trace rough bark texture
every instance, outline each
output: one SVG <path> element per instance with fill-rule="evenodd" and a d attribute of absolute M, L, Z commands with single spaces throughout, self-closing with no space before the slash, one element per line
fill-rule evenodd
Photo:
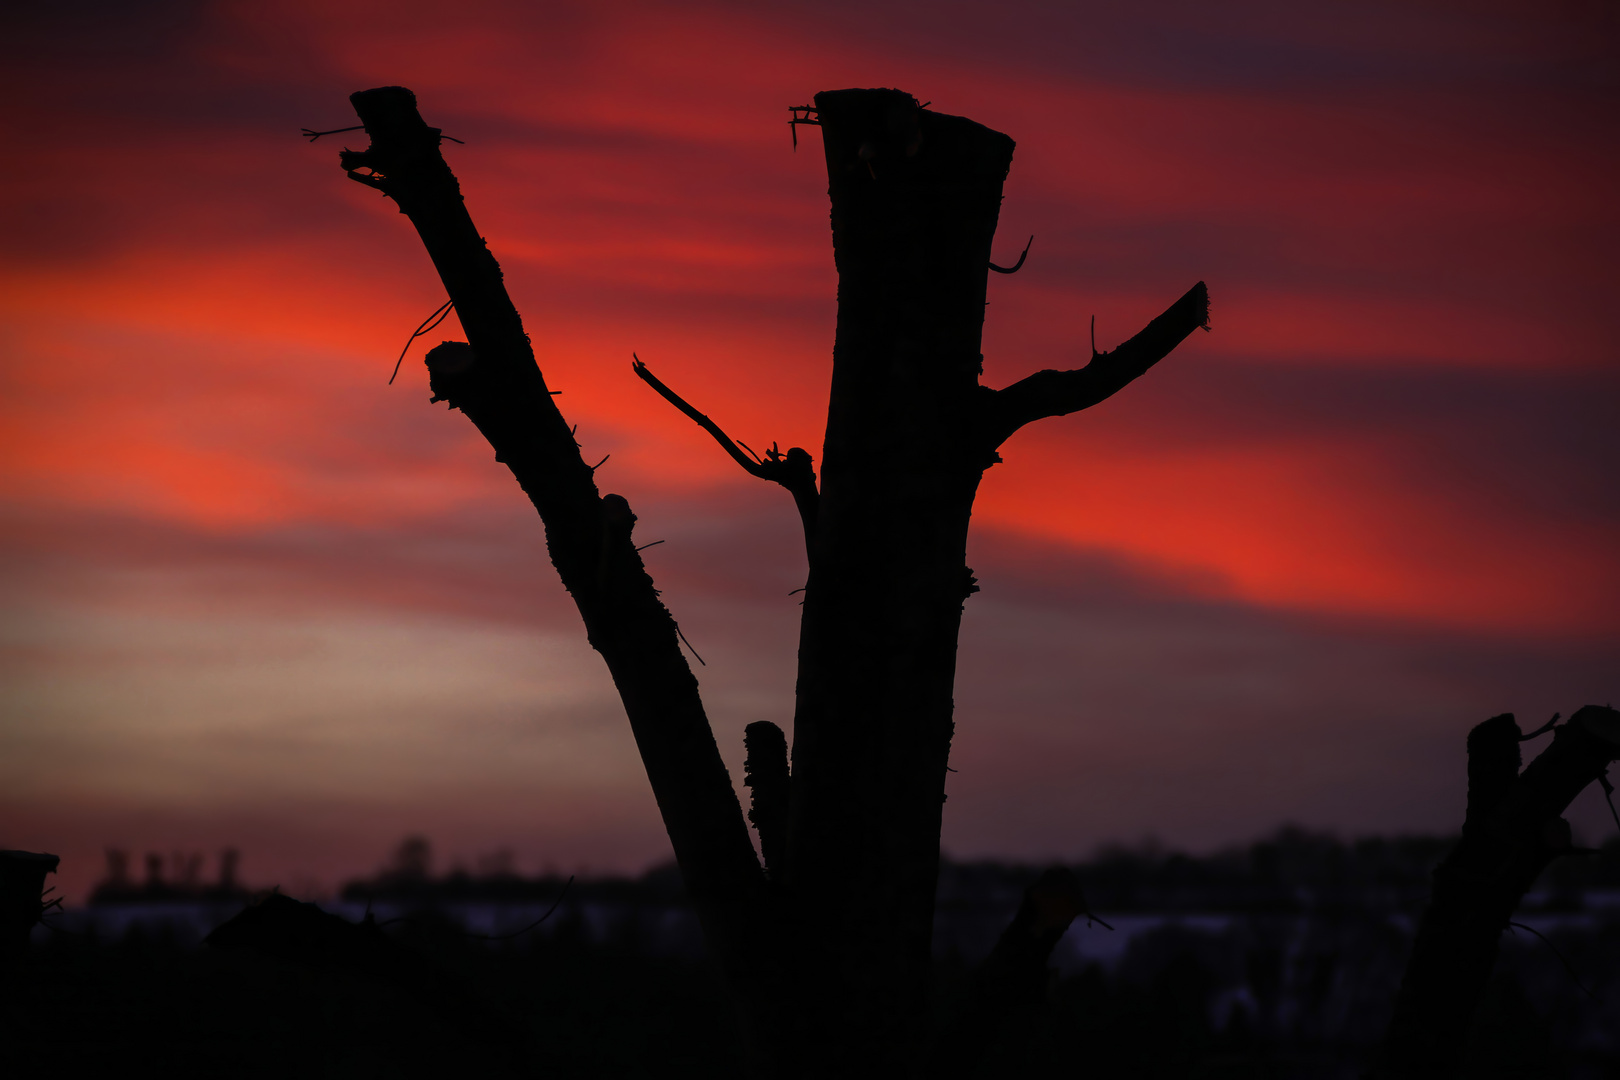
<path fill-rule="evenodd" d="M 1432 900 L 1421 920 L 1376 1076 L 1390 1078 L 1444 1078 L 1458 1075 L 1468 1033 L 1499 949 L 1500 938 L 1520 900 L 1549 862 L 1570 849 L 1570 828 L 1560 816 L 1574 798 L 1620 756 L 1620 713 L 1606 707 L 1586 706 L 1555 731 L 1553 743 L 1519 775 L 1519 730 L 1510 713 L 1479 724 L 1469 736 L 1469 794 L 1462 838 L 1435 873 Z"/>
<path fill-rule="evenodd" d="M 1202 282 L 1133 340 L 1077 372 L 1042 372 L 999 393 L 979 385 L 989 253 L 1014 142 L 967 119 L 929 112 L 899 90 L 846 90 L 816 95 L 830 183 L 834 252 L 840 278 L 838 323 L 820 492 L 810 455 L 797 448 L 755 459 L 637 362 L 635 373 L 706 430 L 749 473 L 781 484 L 793 494 L 804 523 L 810 567 L 803 612 L 791 776 L 780 731 L 767 723 L 748 730 L 748 777 L 770 880 L 761 871 L 674 629 L 629 539 L 635 518 L 622 498 L 601 495 L 547 389 L 494 261 L 467 215 L 458 187 L 409 91 L 389 87 L 352 96 L 373 145 L 342 156 L 351 177 L 391 196 L 416 226 L 467 331 L 469 344 L 446 342 L 427 356 L 435 397 L 466 413 L 511 470 L 544 519 L 550 554 L 621 694 L 690 895 L 742 1005 L 756 1076 L 910 1077 L 926 1069 L 931 935 L 961 605 L 977 587 L 964 559 L 968 522 L 978 483 L 1001 443 L 1025 422 L 1094 405 L 1138 377 L 1208 318 Z M 1032 935 L 1021 915 L 991 971 L 1039 971 L 1055 939 L 1051 925 Z M 992 1011 L 1020 998 L 996 993 Z"/>

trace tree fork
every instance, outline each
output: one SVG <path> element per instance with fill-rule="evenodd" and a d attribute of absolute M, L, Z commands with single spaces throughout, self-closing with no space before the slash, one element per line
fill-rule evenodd
<path fill-rule="evenodd" d="M 746 457 L 722 430 L 636 363 L 635 373 L 705 429 L 748 472 L 788 487 L 801 511 L 810 562 L 802 620 L 791 771 L 773 724 L 750 728 L 748 774 L 771 881 L 762 873 L 670 618 L 632 545 L 633 512 L 620 496 L 602 496 L 546 386 L 495 262 L 466 212 L 459 189 L 409 91 L 387 87 L 352 96 L 373 144 L 341 156 L 349 176 L 392 197 L 417 228 L 466 329 L 469 343 L 444 343 L 427 356 L 434 395 L 466 413 L 515 475 L 544 520 L 550 553 L 617 685 L 705 934 L 744 1005 L 751 1069 L 760 1076 L 913 1076 L 925 1070 L 932 929 L 961 606 L 976 586 L 964 560 L 968 522 L 978 485 L 1001 443 L 1024 423 L 1094 405 L 1132 381 L 1207 319 L 1208 297 L 1201 283 L 1134 339 L 1079 372 L 1042 372 L 1000 393 L 981 386 L 981 339 L 990 251 L 1013 140 L 967 119 L 930 112 L 900 90 L 843 90 L 816 95 L 829 180 L 840 305 L 820 488 L 804 450 Z M 1023 994 L 1062 927 L 1023 913 L 1003 941 L 986 975 L 982 1029 Z"/>
<path fill-rule="evenodd" d="M 756 983 L 767 951 L 762 948 L 764 882 L 737 799 L 708 723 L 693 675 L 679 647 L 674 621 L 661 603 L 630 537 L 635 517 L 621 496 L 602 496 L 542 376 L 496 260 L 471 220 L 455 177 L 440 153 L 440 131 L 425 124 L 409 89 L 387 87 L 355 93 L 350 99 L 372 143 L 366 151 L 343 151 L 339 160 L 351 178 L 384 192 L 414 224 L 466 331 L 468 343 L 446 343 L 428 354 L 433 394 L 468 415 L 513 474 L 543 519 L 550 558 L 581 613 L 592 646 L 602 654 L 618 689 L 690 896 L 712 946 L 735 986 Z"/>

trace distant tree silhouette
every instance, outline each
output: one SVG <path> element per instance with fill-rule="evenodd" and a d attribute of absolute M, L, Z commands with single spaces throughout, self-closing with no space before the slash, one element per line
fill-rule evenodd
<path fill-rule="evenodd" d="M 347 175 L 390 196 L 417 229 L 469 339 L 437 346 L 427 357 L 433 395 L 469 417 L 513 473 L 544 521 L 549 553 L 619 691 L 692 902 L 737 999 L 750 1071 L 766 1077 L 900 1076 L 969 1071 L 986 1025 L 1044 985 L 1047 955 L 1083 902 L 1066 881 L 1046 879 L 1031 892 L 980 981 L 955 1051 L 930 1058 L 930 949 L 962 603 L 978 588 L 964 560 L 969 516 L 979 483 L 1002 443 L 1029 422 L 1095 406 L 1147 370 L 1208 319 L 1208 294 L 1200 282 L 1134 338 L 1075 371 L 1044 370 L 999 391 L 982 385 L 981 339 L 991 247 L 1014 141 L 967 119 L 931 112 L 897 89 L 823 92 L 794 119 L 821 127 L 830 184 L 833 241 L 840 286 L 830 403 L 819 486 L 810 454 L 797 447 L 755 459 L 637 362 L 636 373 L 700 424 L 750 473 L 788 488 L 802 516 L 808 554 L 791 765 L 783 732 L 767 721 L 749 726 L 746 777 L 766 865 L 761 866 L 671 619 L 631 539 L 636 518 L 623 496 L 601 493 L 544 379 L 495 260 L 468 214 L 456 179 L 440 154 L 441 132 L 423 122 L 410 90 L 387 86 L 351 96 L 371 146 L 340 155 Z"/>

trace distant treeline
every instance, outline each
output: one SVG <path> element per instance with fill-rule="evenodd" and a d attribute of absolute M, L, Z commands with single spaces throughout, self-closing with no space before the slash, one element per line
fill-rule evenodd
<path fill-rule="evenodd" d="M 1170 851 L 1150 841 L 1134 846 L 1108 846 L 1086 861 L 1071 864 L 1094 911 L 1300 911 L 1340 905 L 1402 908 L 1419 906 L 1427 899 L 1432 871 L 1456 841 L 1455 836 L 1370 837 L 1346 841 L 1326 833 L 1288 827 L 1263 840 L 1202 856 Z M 348 902 L 387 901 L 406 904 L 550 902 L 568 880 L 557 872 L 523 877 L 502 860 L 498 869 L 473 872 L 461 868 L 433 876 L 425 840 L 412 837 L 402 844 L 386 870 L 343 886 L 340 897 Z M 980 860 L 946 860 L 941 863 L 939 906 L 1003 902 L 1015 906 L 1024 889 L 1051 863 Z M 1559 907 L 1587 889 L 1620 887 L 1620 836 L 1588 855 L 1556 861 L 1539 882 L 1534 899 L 1537 907 Z M 606 876 L 573 882 L 573 898 L 620 904 L 681 904 L 684 896 L 680 875 L 672 863 L 660 865 L 638 876 Z"/>

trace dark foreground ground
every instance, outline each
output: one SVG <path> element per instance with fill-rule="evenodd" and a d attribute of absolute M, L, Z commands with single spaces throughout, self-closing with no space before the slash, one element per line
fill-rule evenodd
<path fill-rule="evenodd" d="M 58 920 L 6 976 L 1 1029 L 7 1075 L 118 1075 L 329 1077 L 495 1076 L 593 1077 L 737 1076 L 723 987 L 692 944 L 689 922 L 668 873 L 635 881 L 581 883 L 543 929 L 502 943 L 470 938 L 463 928 L 528 898 L 555 898 L 560 881 L 377 878 L 348 890 L 382 915 L 408 913 L 385 931 L 432 975 L 427 983 L 201 945 L 183 924 L 147 915 L 118 925 L 89 917 Z M 1441 841 L 1362 849 L 1295 835 L 1214 860 L 1121 852 L 1080 867 L 1096 911 L 1119 929 L 1077 928 L 1058 956 L 1046 1007 L 1005 1030 L 984 1077 L 1354 1078 L 1376 1048 L 1407 945 L 1404 932 Z M 1620 913 L 1612 853 L 1543 883 L 1525 924 L 1539 926 L 1565 959 L 1527 931 L 1508 938 L 1470 1051 L 1470 1077 L 1620 1077 Z M 1006 919 L 1031 869 L 981 864 L 949 867 L 941 882 L 938 1009 L 945 1017 L 962 992 L 972 964 Z M 140 897 L 101 909 L 129 913 Z"/>

